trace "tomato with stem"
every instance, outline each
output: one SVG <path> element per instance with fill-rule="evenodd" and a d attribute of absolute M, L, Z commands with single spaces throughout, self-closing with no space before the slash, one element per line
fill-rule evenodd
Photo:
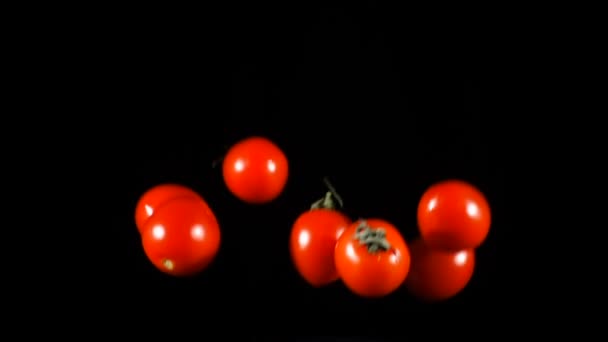
<path fill-rule="evenodd" d="M 426 190 L 422 196 L 419 203 L 417 213 L 418 226 L 421 236 L 430 247 L 447 251 L 457 251 L 477 248 L 484 242 L 489 232 L 491 223 L 491 215 L 489 203 L 481 191 L 469 183 L 458 180 L 447 180 L 433 185 Z"/>
<path fill-rule="evenodd" d="M 154 214 L 147 220 L 142 230 L 142 244 L 146 255 L 152 264 L 161 271 L 167 274 L 175 276 L 192 276 L 206 269 L 214 259 L 219 250 L 220 244 L 220 230 L 217 220 L 209 214 L 203 202 L 198 199 L 190 197 L 181 197 L 170 200 L 157 208 Z"/>
<path fill-rule="evenodd" d="M 240 141 L 231 147 L 224 158 L 222 165 L 223 179 L 229 191 L 235 196 L 246 203 L 255 204 L 262 204 L 270 202 L 277 198 L 283 191 L 288 179 L 288 162 L 284 152 L 274 143 L 265 137 L 250 137 Z"/>
<path fill-rule="evenodd" d="M 290 251 L 293 264 L 302 278 L 311 285 L 315 287 L 325 286 L 338 280 L 339 276 L 335 266 L 334 253 L 337 240 L 351 223 L 350 217 L 339 211 L 343 206 L 342 200 L 328 180 L 324 179 L 326 185 L 329 189 L 323 198 L 312 204 L 310 209 L 299 216 L 293 225 L 290 237 Z"/>
<path fill-rule="evenodd" d="M 213 216 L 215 219 L 215 216 L 205 200 L 196 192 L 190 188 L 179 184 L 166 183 L 164 184 L 157 185 L 147 190 L 138 200 L 135 210 L 135 220 L 136 226 L 140 233 L 146 222 L 154 213 L 158 207 L 173 199 L 182 197 L 193 198 L 201 200 L 209 215 Z"/>
<path fill-rule="evenodd" d="M 406 278 L 410 267 L 410 255 L 408 246 L 397 228 L 388 221 L 381 219 L 360 219 L 349 226 L 338 240 L 335 251 L 335 258 L 336 268 L 344 284 L 354 293 L 360 296 L 369 298 L 382 297 L 390 294 L 399 288 Z"/>
<path fill-rule="evenodd" d="M 411 265 L 409 274 L 405 282 L 405 286 L 408 291 L 416 297 L 425 301 L 439 301 L 446 300 L 455 296 L 461 292 L 467 285 L 471 279 L 474 272 L 475 264 L 475 251 L 472 249 L 454 252 L 448 252 L 434 249 L 427 245 L 423 239 L 418 238 L 410 244 Z"/>

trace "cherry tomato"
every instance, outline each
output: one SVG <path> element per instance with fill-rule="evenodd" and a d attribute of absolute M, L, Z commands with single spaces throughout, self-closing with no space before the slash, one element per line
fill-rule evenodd
<path fill-rule="evenodd" d="M 473 186 L 465 182 L 456 180 L 448 180 L 433 185 L 424 193 L 419 203 L 417 215 L 419 230 L 423 239 L 433 248 L 449 251 L 457 251 L 479 247 L 486 238 L 489 232 L 491 221 L 490 207 L 484 195 Z"/>
<path fill-rule="evenodd" d="M 317 287 L 325 286 L 339 279 L 338 273 L 335 266 L 334 255 L 336 243 L 338 239 L 346 228 L 351 224 L 351 220 L 344 214 L 336 210 L 320 208 L 322 209 L 313 209 L 300 215 L 294 224 L 292 228 L 290 240 L 290 248 L 292 260 L 299 274 L 311 285 Z"/>
<path fill-rule="evenodd" d="M 165 273 L 176 276 L 188 276 L 196 274 L 208 267 L 218 252 L 220 244 L 220 229 L 216 220 L 207 213 L 207 209 L 201 200 L 189 197 L 182 197 L 170 200 L 156 209 L 155 213 L 147 221 L 142 230 L 142 242 L 145 253 L 154 266 Z"/>
<path fill-rule="evenodd" d="M 201 200 L 207 209 L 209 214 L 215 218 L 213 213 L 204 199 L 197 193 L 191 189 L 185 186 L 177 184 L 162 184 L 153 187 L 146 191 L 140 198 L 137 203 L 135 211 L 135 219 L 136 225 L 140 233 L 145 223 L 153 214 L 158 207 L 170 200 L 181 197 L 197 198 Z"/>
<path fill-rule="evenodd" d="M 432 249 L 420 238 L 410 244 L 411 262 L 411 266 L 409 274 L 406 280 L 405 285 L 408 291 L 420 299 L 428 301 L 439 301 L 448 299 L 456 295 L 464 289 L 469 282 L 473 274 L 475 265 L 475 252 L 471 249 L 455 252 L 449 252 Z"/>
<path fill-rule="evenodd" d="M 269 140 L 262 137 L 250 137 L 239 142 L 230 148 L 223 161 L 223 176 L 226 186 L 233 195 L 245 202 L 253 204 L 261 204 L 269 202 L 275 199 L 282 193 L 288 178 L 288 162 L 286 157 L 279 147 Z"/>
<path fill-rule="evenodd" d="M 335 255 L 336 268 L 343 282 L 351 291 L 360 296 L 369 298 L 386 296 L 400 287 L 406 279 L 410 265 L 410 253 L 405 241 L 396 227 L 387 221 L 380 219 L 370 219 L 366 220 L 359 220 L 350 225 L 343 233 L 336 244 Z"/>

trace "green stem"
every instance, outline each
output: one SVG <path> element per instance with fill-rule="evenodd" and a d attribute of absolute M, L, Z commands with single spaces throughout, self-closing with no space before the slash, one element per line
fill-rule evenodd
<path fill-rule="evenodd" d="M 354 238 L 358 240 L 360 244 L 365 245 L 369 253 L 375 253 L 379 251 L 387 251 L 391 248 L 390 244 L 386 238 L 386 231 L 381 228 L 373 228 L 369 226 L 366 220 L 361 220 L 356 230 Z"/>
<path fill-rule="evenodd" d="M 339 195 L 326 177 L 323 180 L 323 181 L 328 189 L 330 190 L 326 192 L 324 197 L 314 202 L 311 206 L 311 210 L 318 209 L 339 209 L 343 208 L 343 203 L 342 199 Z"/>

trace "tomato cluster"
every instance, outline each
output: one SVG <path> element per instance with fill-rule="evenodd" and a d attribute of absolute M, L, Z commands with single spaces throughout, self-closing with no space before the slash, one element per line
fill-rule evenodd
<path fill-rule="evenodd" d="M 162 184 L 149 189 L 140 197 L 135 210 L 135 222 L 141 236 L 143 248 L 147 257 L 154 266 L 164 273 L 175 276 L 190 276 L 200 273 L 210 265 L 219 251 L 221 236 L 218 220 L 205 199 L 192 189 L 179 184 Z M 278 197 L 286 185 L 288 174 L 288 162 L 283 152 L 271 141 L 262 137 L 250 137 L 239 142 L 231 147 L 223 161 L 223 178 L 228 189 L 238 198 L 247 203 L 258 204 L 270 202 Z"/>
<path fill-rule="evenodd" d="M 379 297 L 387 295 L 399 288 L 407 276 L 410 265 L 410 257 L 408 248 L 398 229 L 388 221 L 374 218 L 353 221 L 341 211 L 342 201 L 331 185 L 327 183 L 330 189 L 322 199 L 314 203 L 309 210 L 299 216 L 292 227 L 290 245 L 292 261 L 300 275 L 312 286 L 319 287 L 327 285 L 341 279 L 345 286 L 358 295 L 366 297 Z"/>
<path fill-rule="evenodd" d="M 302 278 L 314 287 L 325 286 L 340 279 L 346 287 L 359 296 L 372 298 L 386 296 L 404 285 L 410 293 L 421 299 L 431 301 L 444 300 L 454 296 L 464 289 L 472 277 L 475 263 L 475 250 L 485 239 L 490 229 L 490 211 L 488 203 L 482 193 L 470 184 L 461 181 L 451 180 L 434 184 L 423 194 L 418 207 L 418 225 L 421 236 L 408 244 L 394 225 L 383 219 L 374 218 L 352 221 L 344 214 L 339 211 L 342 201 L 331 186 L 326 196 L 297 218 L 292 228 L 290 246 L 293 263 Z"/>
<path fill-rule="evenodd" d="M 448 180 L 433 185 L 426 190 L 420 200 L 417 213 L 419 237 L 408 244 L 397 227 L 385 219 L 373 218 L 352 220 L 342 211 L 343 201 L 328 181 L 329 191 L 296 219 L 292 226 L 289 244 L 293 264 L 303 279 L 314 287 L 322 287 L 340 280 L 350 291 L 359 296 L 373 298 L 386 296 L 403 287 L 418 298 L 434 301 L 451 298 L 464 289 L 472 277 L 475 264 L 475 251 L 487 238 L 491 221 L 489 204 L 483 194 L 471 184 L 457 180 Z M 175 276 L 190 276 L 200 273 L 212 263 L 220 248 L 220 228 L 217 218 L 205 199 L 191 188 L 175 184 L 161 184 L 145 192 L 138 201 L 135 212 L 135 222 L 141 236 L 144 251 L 151 263 L 162 272 Z M 235 197 L 249 204 L 264 204 L 277 199 L 286 186 L 289 173 L 288 161 L 282 150 L 269 139 L 261 137 L 250 137 L 233 145 L 224 158 L 222 172 L 226 187 Z"/>

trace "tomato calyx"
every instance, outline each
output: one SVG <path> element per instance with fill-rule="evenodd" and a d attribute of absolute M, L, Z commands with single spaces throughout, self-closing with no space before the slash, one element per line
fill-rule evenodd
<path fill-rule="evenodd" d="M 325 185 L 328 189 L 324 197 L 316 201 L 312 204 L 310 208 L 311 210 L 320 209 L 331 209 L 331 210 L 343 208 L 343 201 L 333 186 L 325 176 L 323 179 Z"/>
<path fill-rule="evenodd" d="M 373 228 L 369 226 L 366 220 L 361 220 L 359 224 L 356 229 L 354 237 L 361 245 L 365 245 L 367 247 L 367 251 L 372 254 L 381 251 L 386 251 L 390 250 L 391 246 L 386 237 L 386 231 L 381 228 Z"/>

